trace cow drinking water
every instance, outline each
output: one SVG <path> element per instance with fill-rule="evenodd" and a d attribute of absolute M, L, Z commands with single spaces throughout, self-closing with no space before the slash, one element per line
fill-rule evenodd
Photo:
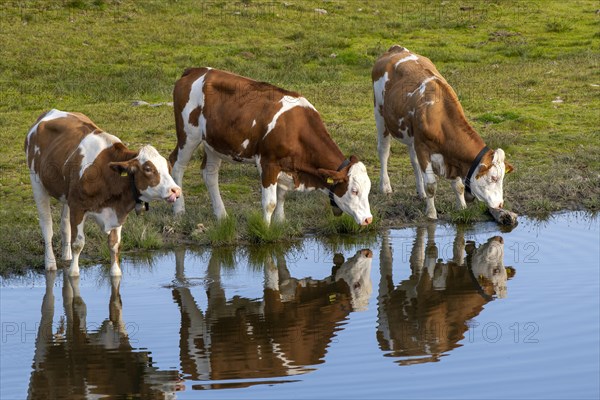
<path fill-rule="evenodd" d="M 327 132 L 319 114 L 310 102 L 297 93 L 285 90 L 264 82 L 259 82 L 230 73 L 209 68 L 195 68 L 186 70 L 175 85 L 173 96 L 177 136 L 177 145 L 170 157 L 173 168 L 173 176 L 178 185 L 182 185 L 184 171 L 195 149 L 203 142 L 205 154 L 202 165 L 203 177 L 208 190 L 216 217 L 221 219 L 227 215 L 219 190 L 218 175 L 222 159 L 233 162 L 256 164 L 259 171 L 262 183 L 262 203 L 265 221 L 269 224 L 273 215 L 278 222 L 284 219 L 284 197 L 287 190 L 306 190 L 319 189 L 328 193 L 334 212 L 341 210 L 351 215 L 358 224 L 368 225 L 372 220 L 368 199 L 371 184 L 364 165 L 354 156 L 346 158 Z M 184 202 L 182 196 L 174 205 L 175 213 L 184 212 Z"/>
<path fill-rule="evenodd" d="M 410 160 L 415 174 L 418 196 L 426 201 L 426 216 L 433 219 L 437 218 L 434 200 L 437 187 L 436 175 L 450 179 L 457 198 L 457 208 L 466 208 L 465 192 L 484 202 L 491 209 L 503 208 L 503 181 L 505 174 L 512 171 L 512 166 L 505 162 L 505 154 L 502 149 L 490 150 L 467 121 L 462 108 L 454 91 L 428 58 L 415 54 L 398 45 L 392 47 L 377 60 L 372 71 L 374 95 L 374 111 L 378 135 L 378 153 L 381 165 L 380 178 L 380 190 L 385 193 L 392 193 L 387 167 L 392 136 L 401 141 L 409 147 Z"/>

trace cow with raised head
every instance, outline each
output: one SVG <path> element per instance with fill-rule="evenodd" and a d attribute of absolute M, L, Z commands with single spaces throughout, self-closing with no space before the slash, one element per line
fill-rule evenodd
<path fill-rule="evenodd" d="M 387 167 L 392 137 L 401 141 L 409 147 L 410 160 L 415 174 L 418 196 L 426 201 L 426 216 L 432 219 L 437 218 L 434 200 L 437 187 L 436 175 L 451 180 L 457 199 L 458 208 L 465 208 L 465 189 L 469 201 L 474 197 L 486 203 L 490 209 L 503 208 L 503 181 L 505 174 L 511 172 L 513 167 L 505 161 L 505 154 L 502 149 L 490 150 L 468 122 L 456 94 L 429 59 L 411 52 L 398 45 L 392 47 L 377 60 L 371 72 L 374 92 L 374 111 L 378 135 L 378 153 L 381 165 L 380 176 L 380 190 L 385 193 L 392 193 Z"/>
<path fill-rule="evenodd" d="M 203 177 L 208 190 L 216 217 L 221 219 L 227 215 L 219 190 L 218 173 L 222 160 L 234 162 L 255 164 L 259 171 L 262 183 L 262 203 L 265 222 L 270 223 L 272 216 L 279 221 L 284 219 L 284 197 L 287 190 L 306 190 L 319 189 L 328 193 L 336 215 L 346 212 L 359 224 L 368 226 L 372 221 L 368 198 L 371 184 L 365 166 L 354 156 L 346 158 L 327 132 L 318 112 L 308 100 L 297 93 L 285 90 L 272 85 L 211 68 L 195 68 L 186 70 L 175 85 L 173 96 L 177 136 L 177 145 L 170 157 L 173 168 L 173 176 L 178 185 L 182 185 L 184 171 L 194 151 L 200 144 L 204 142 L 204 158 L 202 164 Z M 184 212 L 184 202 L 182 197 L 175 202 L 174 213 Z"/>
<path fill-rule="evenodd" d="M 147 145 L 136 151 L 129 150 L 118 138 L 101 130 L 84 114 L 52 110 L 40 116 L 26 137 L 25 148 L 33 192 L 39 215 L 39 220 L 45 245 L 45 269 L 56 270 L 56 262 L 52 246 L 53 231 L 50 204 L 50 196 L 58 199 L 62 204 L 61 228 L 62 240 L 62 256 L 64 260 L 71 260 L 69 274 L 73 276 L 79 275 L 79 256 L 85 244 L 84 223 L 87 217 L 93 218 L 107 235 L 111 258 L 111 276 L 122 275 L 118 260 L 118 254 L 121 237 L 121 228 L 130 211 L 140 209 L 141 203 L 153 200 L 165 200 L 172 203 L 181 195 L 181 189 L 172 179 L 167 161 L 154 147 Z"/>

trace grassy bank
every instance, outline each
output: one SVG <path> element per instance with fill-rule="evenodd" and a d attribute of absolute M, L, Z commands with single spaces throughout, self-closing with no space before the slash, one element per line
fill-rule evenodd
<path fill-rule="evenodd" d="M 318 1 L 266 2 L 251 0 L 239 2 L 132 0 L 3 1 L 0 7 L 0 188 L 1 209 L 0 272 L 43 265 L 43 248 L 22 147 L 27 130 L 40 113 L 51 108 L 84 112 L 106 131 L 116 134 L 133 149 L 150 142 L 166 156 L 176 144 L 171 106 L 131 106 L 135 99 L 157 104 L 171 101 L 172 85 L 187 66 L 212 66 L 273 83 L 302 93 L 319 109 L 330 132 L 345 154 L 357 154 L 365 162 L 373 182 L 372 206 L 380 220 L 378 227 L 395 226 L 423 220 L 424 205 L 416 199 L 414 181 L 406 149 L 400 144 L 393 145 L 389 171 L 395 193 L 387 197 L 377 193 L 378 167 L 369 70 L 377 56 L 396 42 L 430 58 L 456 90 L 470 120 L 490 147 L 502 147 L 517 170 L 505 180 L 505 199 L 509 208 L 520 214 L 543 217 L 561 209 L 600 209 L 600 13 L 597 1 L 450 1 L 428 2 L 384 1 Z M 229 227 L 216 227 L 200 172 L 200 155 L 189 166 L 184 182 L 188 203 L 188 215 L 173 220 L 166 205 L 156 204 L 144 218 L 132 216 L 124 228 L 124 249 L 163 247 L 183 239 L 202 244 L 237 241 L 258 241 L 270 236 L 252 221 L 251 214 L 260 209 L 259 185 L 255 168 L 228 164 L 221 169 L 222 197 L 234 220 Z M 349 228 L 322 215 L 329 214 L 326 195 L 312 193 L 291 195 L 285 210 L 289 220 L 277 237 L 296 237 L 307 232 L 332 233 Z M 449 183 L 441 181 L 437 203 L 441 218 L 450 221 L 486 219 L 486 213 L 475 204 L 468 212 L 456 213 Z M 96 261 L 102 255 L 104 239 L 90 224 L 84 254 Z"/>

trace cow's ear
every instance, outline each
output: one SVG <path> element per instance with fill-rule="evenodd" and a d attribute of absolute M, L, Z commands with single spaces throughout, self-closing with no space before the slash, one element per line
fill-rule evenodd
<path fill-rule="evenodd" d="M 340 171 L 337 171 L 319 168 L 318 172 L 322 178 L 323 177 L 329 185 L 335 184 L 343 181 L 347 179 L 347 175 Z"/>
<path fill-rule="evenodd" d="M 130 160 L 126 161 L 116 162 L 111 162 L 109 163 L 109 167 L 115 171 L 121 174 L 128 173 L 135 173 L 137 170 L 137 162 L 134 160 Z"/>
<path fill-rule="evenodd" d="M 510 173 L 514 171 L 514 166 L 509 163 L 505 162 L 504 165 L 505 163 L 505 172 L 506 174 Z"/>
<path fill-rule="evenodd" d="M 516 271 L 512 266 L 511 268 L 510 266 L 505 268 L 507 273 L 507 278 L 510 279 L 514 277 L 516 273 Z"/>

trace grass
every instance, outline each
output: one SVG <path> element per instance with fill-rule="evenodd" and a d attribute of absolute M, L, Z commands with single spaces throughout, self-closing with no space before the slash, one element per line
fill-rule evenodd
<path fill-rule="evenodd" d="M 248 217 L 247 223 L 248 239 L 251 243 L 260 244 L 278 242 L 289 238 L 291 233 L 291 226 L 285 222 L 272 221 L 270 225 L 267 225 L 261 212 L 252 212 Z"/>
<path fill-rule="evenodd" d="M 505 197 L 516 213 L 534 216 L 566 209 L 600 210 L 600 67 L 600 25 L 597 1 L 471 1 L 466 8 L 459 1 L 284 1 L 202 2 L 191 0 L 27 0 L 0 3 L 0 218 L 0 273 L 43 265 L 43 246 L 22 149 L 25 133 L 41 112 L 53 108 L 83 112 L 108 132 L 118 135 L 132 149 L 150 142 L 167 156 L 175 145 L 174 123 L 171 106 L 131 106 L 135 99 L 157 104 L 171 101 L 172 85 L 186 67 L 211 65 L 303 93 L 321 113 L 328 130 L 345 154 L 357 154 L 367 167 L 373 183 L 370 201 L 379 218 L 375 229 L 424 221 L 424 203 L 415 198 L 415 186 L 406 148 L 400 144 L 393 144 L 389 167 L 394 193 L 386 196 L 377 192 L 379 169 L 369 72 L 376 58 L 396 42 L 431 59 L 458 94 L 468 118 L 489 146 L 501 146 L 517 171 L 505 179 Z M 217 226 L 200 173 L 200 155 L 194 157 L 183 180 L 188 203 L 186 216 L 173 218 L 167 205 L 155 203 L 143 219 L 131 216 L 123 229 L 124 248 L 167 247 L 182 243 L 260 240 L 267 233 L 250 223 L 252 213 L 260 211 L 260 186 L 256 169 L 224 163 L 220 177 L 222 196 L 228 210 L 236 214 L 235 239 L 227 239 L 232 227 Z M 281 236 L 346 233 L 368 235 L 343 219 L 333 222 L 325 195 L 319 193 L 291 194 L 285 206 L 289 225 Z M 436 202 L 441 220 L 490 218 L 484 213 L 459 216 L 453 211 L 454 199 L 449 183 L 440 181 Z M 91 262 L 99 261 L 106 238 L 90 224 L 83 256 Z M 327 15 L 314 12 L 315 8 L 327 9 Z"/>

